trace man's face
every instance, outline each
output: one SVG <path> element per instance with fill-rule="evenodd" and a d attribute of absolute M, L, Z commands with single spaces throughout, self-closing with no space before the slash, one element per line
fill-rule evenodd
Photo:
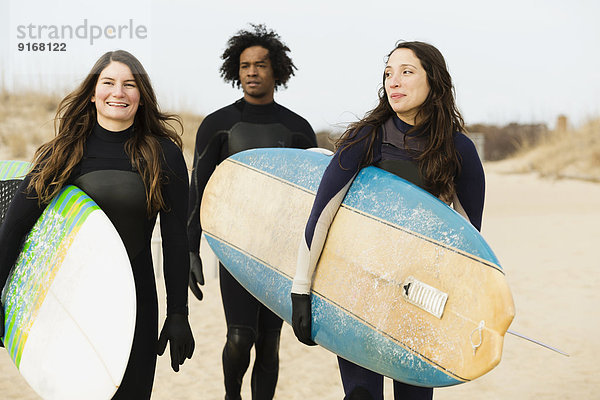
<path fill-rule="evenodd" d="M 250 103 L 257 104 L 267 104 L 273 102 L 275 84 L 275 80 L 268 50 L 260 46 L 253 46 L 245 49 L 240 55 L 239 77 L 244 94 L 244 99 Z"/>

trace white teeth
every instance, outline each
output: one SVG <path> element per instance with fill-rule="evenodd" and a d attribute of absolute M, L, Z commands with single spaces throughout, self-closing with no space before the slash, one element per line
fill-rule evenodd
<path fill-rule="evenodd" d="M 110 106 L 127 107 L 127 104 L 123 103 L 116 103 L 112 102 L 108 102 L 106 103 Z"/>

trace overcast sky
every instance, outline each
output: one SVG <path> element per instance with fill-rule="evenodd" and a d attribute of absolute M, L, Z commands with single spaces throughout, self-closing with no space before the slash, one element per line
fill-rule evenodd
<path fill-rule="evenodd" d="M 315 0 L 299 1 L 190 1 L 182 0 L 86 1 L 66 0 L 42 1 L 0 0 L 0 76 L 5 88 L 16 91 L 28 89 L 49 90 L 62 95 L 76 86 L 100 55 L 109 50 L 125 49 L 137 56 L 149 72 L 163 109 L 191 111 L 205 115 L 240 98 L 241 92 L 222 81 L 218 71 L 227 39 L 249 23 L 263 23 L 277 31 L 291 50 L 291 56 L 298 69 L 286 88 L 276 93 L 276 101 L 304 116 L 316 130 L 340 129 L 375 106 L 386 55 L 398 40 L 422 40 L 437 46 L 445 56 L 456 90 L 458 103 L 467 123 L 545 122 L 552 127 L 558 114 L 566 114 L 575 126 L 600 115 L 600 2 L 595 0 L 545 1 L 517 0 L 490 1 L 476 0 L 444 1 Z M 41 43 L 64 44 L 65 51 L 30 51 L 26 44 Z M 75 37 L 68 37 L 69 27 Z"/>

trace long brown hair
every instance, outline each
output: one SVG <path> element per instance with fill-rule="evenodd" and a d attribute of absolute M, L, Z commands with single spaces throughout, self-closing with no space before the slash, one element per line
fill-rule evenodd
<path fill-rule="evenodd" d="M 394 49 L 387 55 L 388 59 L 395 50 L 402 48 L 411 49 L 420 61 L 426 73 L 430 89 L 428 96 L 419 109 L 415 119 L 418 123 L 410 130 L 426 137 L 426 144 L 423 152 L 416 156 L 420 171 L 430 192 L 448 202 L 452 199 L 455 192 L 454 178 L 460 173 L 460 163 L 453 139 L 453 133 L 458 132 L 465 132 L 464 122 L 455 102 L 453 84 L 444 58 L 437 48 L 427 43 L 416 41 L 410 42 L 399 42 Z M 365 140 L 366 149 L 361 162 L 361 167 L 371 164 L 373 160 L 373 146 L 377 133 L 377 129 L 395 114 L 389 103 L 385 89 L 385 73 L 383 79 L 383 86 L 378 90 L 379 104 L 360 120 L 349 125 L 347 129 L 336 144 L 343 151 L 348 147 Z M 371 128 L 370 134 L 357 138 L 358 132 L 364 127 Z"/>
<path fill-rule="evenodd" d="M 146 189 L 147 209 L 148 215 L 152 215 L 160 210 L 166 208 L 161 189 L 161 164 L 162 150 L 158 138 L 166 138 L 172 141 L 181 149 L 182 140 L 171 123 L 175 123 L 182 127 L 181 121 L 178 116 L 161 112 L 158 106 L 155 94 L 148 75 L 140 62 L 131 53 L 121 50 L 106 53 L 99 58 L 83 82 L 60 102 L 54 121 L 55 137 L 38 148 L 34 156 L 33 167 L 29 187 L 30 191 L 35 191 L 40 204 L 47 204 L 55 197 L 64 185 L 75 167 L 82 159 L 86 140 L 97 120 L 95 104 L 91 102 L 100 73 L 112 62 L 121 62 L 130 68 L 140 92 L 140 105 L 135 116 L 133 134 L 125 144 L 125 150 L 129 157 L 133 166 L 139 171 Z"/>

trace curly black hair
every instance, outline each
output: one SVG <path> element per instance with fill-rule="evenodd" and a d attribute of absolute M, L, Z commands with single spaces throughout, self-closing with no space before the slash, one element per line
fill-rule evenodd
<path fill-rule="evenodd" d="M 281 40 L 279 35 L 272 30 L 268 30 L 264 24 L 250 24 L 254 31 L 241 30 L 234 36 L 229 39 L 227 43 L 228 47 L 223 53 L 221 57 L 224 61 L 220 69 L 221 77 L 227 82 L 231 82 L 232 87 L 241 87 L 239 76 L 240 55 L 246 48 L 254 46 L 260 46 L 268 50 L 275 80 L 275 86 L 276 90 L 280 86 L 287 87 L 287 83 L 290 77 L 294 75 L 294 70 L 297 69 L 291 59 L 287 54 L 290 50 Z"/>

